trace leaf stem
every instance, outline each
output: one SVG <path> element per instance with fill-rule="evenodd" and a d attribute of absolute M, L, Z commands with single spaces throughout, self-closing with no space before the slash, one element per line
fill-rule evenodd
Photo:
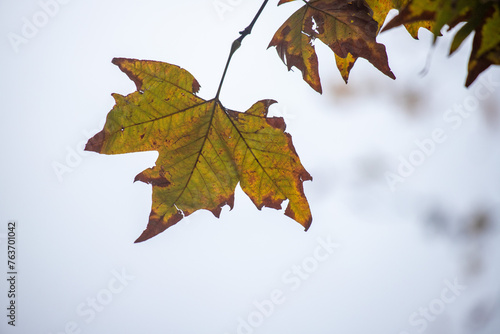
<path fill-rule="evenodd" d="M 251 34 L 252 29 L 258 18 L 262 12 L 268 1 L 269 0 L 264 0 L 264 1 L 257 13 L 253 19 L 249 26 L 247 26 L 244 30 L 239 32 L 240 33 L 240 37 L 233 41 L 231 48 L 225 67 L 216 95 L 215 100 L 219 99 L 220 92 L 224 81 L 229 64 L 233 55 L 236 51 L 241 45 L 242 41 L 247 35 Z"/>

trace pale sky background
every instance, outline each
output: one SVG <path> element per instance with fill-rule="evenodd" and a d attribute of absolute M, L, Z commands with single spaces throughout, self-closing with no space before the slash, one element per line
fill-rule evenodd
<path fill-rule="evenodd" d="M 151 185 L 132 181 L 137 174 L 154 164 L 157 152 L 108 156 L 81 151 L 88 138 L 102 129 L 103 120 L 114 104 L 111 93 L 130 94 L 136 87 L 110 60 L 114 57 L 160 60 L 178 65 L 190 71 L 201 84 L 200 96 L 207 99 L 214 97 L 231 43 L 250 22 L 262 2 L 246 0 L 194 1 L 67 1 L 0 0 L 0 91 L 2 118 L 0 125 L 0 266 L 7 277 L 7 221 L 17 220 L 17 327 L 7 326 L 8 286 L 5 278 L 0 285 L 0 333 L 93 333 L 328 334 L 415 334 L 496 334 L 500 329 L 499 205 L 500 201 L 500 69 L 491 67 L 468 90 L 464 86 L 471 39 L 451 58 L 446 57 L 451 39 L 446 35 L 432 50 L 430 33 L 422 30 L 416 42 L 401 28 L 384 33 L 377 39 L 386 45 L 390 65 L 398 80 L 390 80 L 362 58 L 356 64 L 346 87 L 335 67 L 333 53 L 317 42 L 324 95 L 319 95 L 303 82 L 299 71 L 288 72 L 274 49 L 265 50 L 274 32 L 302 3 L 289 3 L 278 8 L 272 0 L 234 57 L 220 99 L 226 107 L 243 112 L 258 100 L 270 98 L 280 102 L 269 109 L 271 115 L 284 117 L 302 163 L 315 180 L 303 184 L 313 212 L 313 224 L 308 232 L 282 212 L 267 208 L 259 212 L 238 187 L 233 211 L 225 207 L 219 220 L 207 211 L 198 212 L 152 239 L 139 244 L 133 243 L 146 226 L 151 204 Z M 387 172 L 397 173 L 400 160 L 419 157 L 417 142 L 427 142 L 437 130 L 440 140 L 415 170 L 392 190 L 386 180 Z M 26 43 L 13 47 L 8 36 L 26 34 Z M 464 118 L 453 112 L 454 105 L 467 105 L 471 112 Z M 221 13 L 216 10 L 215 4 L 226 4 L 231 10 Z M 35 32 L 23 27 L 36 21 L 40 25 Z M 479 103 L 477 92 L 491 94 Z M 58 175 L 53 166 L 65 166 L 65 172 Z"/>

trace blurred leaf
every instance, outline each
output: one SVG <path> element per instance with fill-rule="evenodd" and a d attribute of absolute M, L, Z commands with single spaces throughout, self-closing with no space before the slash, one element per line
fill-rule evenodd
<path fill-rule="evenodd" d="M 383 0 L 379 1 L 375 0 L 366 0 L 367 3 L 373 11 L 373 16 L 374 20 L 378 22 L 379 31 L 382 26 L 385 20 L 388 13 L 391 9 L 395 9 L 399 10 L 408 4 L 411 0 Z M 421 28 L 425 28 L 431 31 L 433 25 L 432 21 L 424 20 L 415 21 L 415 22 L 404 24 L 407 30 L 413 38 L 418 39 L 418 30 Z"/>
<path fill-rule="evenodd" d="M 403 24 L 409 24 L 420 21 L 425 20 L 433 22 L 433 26 L 431 30 L 436 36 L 440 35 L 441 29 L 447 24 L 450 29 L 465 21 L 465 25 L 456 33 L 450 49 L 450 54 L 456 51 L 467 37 L 475 30 L 475 34 L 471 54 L 468 66 L 468 75 L 465 85 L 468 87 L 478 76 L 492 64 L 500 64 L 500 6 L 498 0 L 485 0 L 481 1 L 461 0 L 413 0 L 403 7 L 399 14 L 384 27 L 384 31 Z"/>
<path fill-rule="evenodd" d="M 485 70 L 491 65 L 500 65 L 500 5 L 496 4 L 489 7 L 485 13 L 483 19 L 476 29 L 476 31 L 473 42 L 473 46 L 468 66 L 468 76 L 466 80 L 466 86 L 468 86 Z"/>

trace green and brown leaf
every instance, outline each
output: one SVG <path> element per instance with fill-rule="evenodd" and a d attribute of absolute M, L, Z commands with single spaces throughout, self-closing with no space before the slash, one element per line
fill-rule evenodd
<path fill-rule="evenodd" d="M 473 41 L 473 46 L 468 66 L 468 75 L 466 81 L 466 86 L 471 85 L 479 75 L 491 65 L 500 65 L 500 5 L 496 4 L 484 9 L 484 15 L 475 29 L 475 33 Z"/>
<path fill-rule="evenodd" d="M 285 214 L 309 229 L 312 219 L 308 203 L 303 190 L 303 182 L 312 178 L 302 165 L 292 143 L 291 136 L 285 132 L 285 123 L 281 117 L 267 117 L 268 107 L 276 101 L 263 100 L 256 103 L 244 113 L 226 109 L 217 98 L 207 101 L 197 96 L 200 85 L 190 73 L 177 66 L 161 62 L 131 59 L 116 58 L 112 61 L 136 83 L 137 91 L 125 96 L 113 94 L 116 104 L 109 113 L 103 130 L 88 141 L 86 150 L 107 154 L 118 154 L 145 151 L 159 151 L 159 156 L 154 167 L 147 169 L 136 176 L 135 180 L 153 185 L 153 202 L 147 228 L 135 242 L 140 242 L 155 236 L 197 210 L 206 208 L 218 218 L 224 205 L 234 206 L 234 189 L 239 182 L 242 189 L 259 209 L 266 207 L 280 209 L 283 201 L 289 199 Z"/>
<path fill-rule="evenodd" d="M 411 0 L 366 0 L 366 2 L 373 11 L 373 18 L 378 24 L 378 29 L 379 31 L 385 21 L 386 17 L 390 10 L 395 9 L 399 10 L 408 4 Z M 433 22 L 423 19 L 410 23 L 404 24 L 407 30 L 413 38 L 418 39 L 418 30 L 421 28 L 425 28 L 429 30 L 433 30 Z"/>
<path fill-rule="evenodd" d="M 321 93 L 322 89 L 318 69 L 318 61 L 313 42 L 317 38 L 327 45 L 335 54 L 338 68 L 343 78 L 347 82 L 350 71 L 355 61 L 359 56 L 365 58 L 384 74 L 394 79 L 395 77 L 389 67 L 385 46 L 375 41 L 379 30 L 379 23 L 374 19 L 372 10 L 364 1 L 354 0 L 350 1 L 340 0 L 313 0 L 308 2 L 291 16 L 278 30 L 270 42 L 269 47 L 275 46 L 278 54 L 290 71 L 294 66 L 301 71 L 304 79 L 313 89 Z M 280 5 L 294 0 L 280 0 Z"/>
<path fill-rule="evenodd" d="M 403 24 L 410 24 L 422 20 L 427 20 L 433 22 L 432 29 L 430 29 L 436 36 L 440 35 L 441 29 L 446 25 L 451 29 L 463 22 L 465 23 L 458 31 L 455 35 L 450 50 L 450 54 L 456 51 L 467 37 L 473 32 L 475 32 L 471 54 L 468 66 L 468 76 L 465 84 L 468 86 L 473 83 L 480 73 L 481 73 L 491 65 L 496 64 L 500 64 L 500 5 L 498 0 L 482 0 L 484 1 L 458 0 L 453 1 L 447 0 L 413 0 L 404 6 L 398 15 L 389 22 L 384 28 L 385 31 Z"/>

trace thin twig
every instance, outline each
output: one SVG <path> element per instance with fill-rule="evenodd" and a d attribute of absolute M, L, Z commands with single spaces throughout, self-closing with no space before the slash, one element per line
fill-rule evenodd
<path fill-rule="evenodd" d="M 262 12 L 268 1 L 269 0 L 265 0 L 261 6 L 257 13 L 248 27 L 247 27 L 242 31 L 240 31 L 240 37 L 233 41 L 229 55 L 226 64 L 220 83 L 218 89 L 215 100 L 219 99 L 220 92 L 222 87 L 229 64 L 233 55 L 236 51 L 241 45 L 242 41 L 247 35 L 251 34 L 252 29 L 258 18 Z"/>

